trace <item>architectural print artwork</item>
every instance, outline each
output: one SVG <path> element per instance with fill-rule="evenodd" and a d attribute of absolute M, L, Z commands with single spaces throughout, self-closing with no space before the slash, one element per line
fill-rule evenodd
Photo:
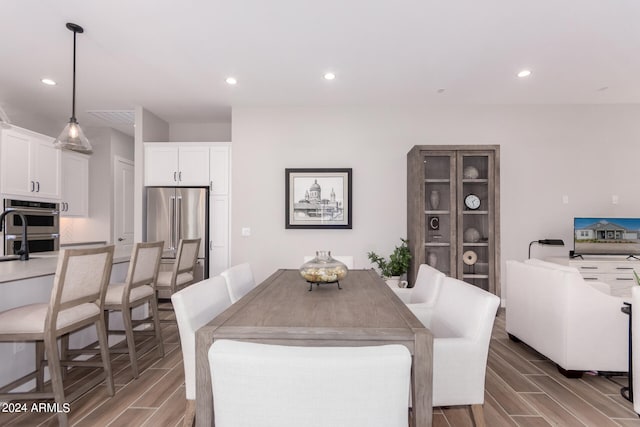
<path fill-rule="evenodd" d="M 351 169 L 286 169 L 285 195 L 286 207 L 286 228 L 352 228 L 351 223 Z"/>

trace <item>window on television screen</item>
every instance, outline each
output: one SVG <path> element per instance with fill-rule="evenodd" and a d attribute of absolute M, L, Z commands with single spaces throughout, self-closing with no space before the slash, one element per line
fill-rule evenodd
<path fill-rule="evenodd" d="M 576 255 L 635 255 L 640 254 L 640 218 L 574 218 L 574 251 Z"/>

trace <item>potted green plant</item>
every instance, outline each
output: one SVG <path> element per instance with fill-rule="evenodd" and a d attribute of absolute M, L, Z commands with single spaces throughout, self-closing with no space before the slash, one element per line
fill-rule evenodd
<path fill-rule="evenodd" d="M 382 277 L 386 279 L 387 284 L 392 287 L 398 287 L 400 280 L 400 276 L 404 275 L 408 271 L 411 259 L 411 254 L 408 247 L 408 241 L 401 238 L 402 244 L 396 247 L 387 260 L 372 251 L 368 252 L 368 258 L 371 262 L 376 264 L 380 271 Z"/>

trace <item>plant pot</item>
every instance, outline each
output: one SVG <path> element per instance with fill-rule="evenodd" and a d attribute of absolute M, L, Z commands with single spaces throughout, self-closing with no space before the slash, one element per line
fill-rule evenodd
<path fill-rule="evenodd" d="M 400 276 L 391 276 L 393 277 L 389 277 L 385 278 L 385 281 L 388 286 L 392 288 L 398 288 L 399 286 L 400 280 Z"/>

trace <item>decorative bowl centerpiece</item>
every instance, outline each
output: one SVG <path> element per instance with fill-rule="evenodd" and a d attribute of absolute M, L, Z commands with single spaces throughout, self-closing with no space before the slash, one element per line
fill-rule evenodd
<path fill-rule="evenodd" d="M 316 257 L 305 263 L 299 269 L 301 276 L 311 285 L 314 284 L 337 283 L 339 289 L 341 289 L 339 281 L 347 276 L 348 269 L 345 264 L 331 257 L 331 251 L 316 251 Z M 310 286 L 310 292 L 313 288 Z"/>

